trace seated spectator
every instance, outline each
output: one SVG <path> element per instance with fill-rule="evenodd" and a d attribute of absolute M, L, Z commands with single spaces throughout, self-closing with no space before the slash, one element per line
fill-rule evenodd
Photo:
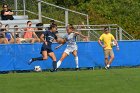
<path fill-rule="evenodd" d="M 40 40 L 34 31 L 34 28 L 30 27 L 32 26 L 32 22 L 30 21 L 28 21 L 27 24 L 27 28 L 24 29 L 25 33 L 24 31 L 24 38 L 26 41 L 27 42 L 33 43 L 36 42 L 40 42 Z"/>
<path fill-rule="evenodd" d="M 3 30 L 2 25 L 2 23 L 0 21 L 0 44 L 8 44 L 9 43 L 7 38 L 5 38 L 4 28 Z"/>
<path fill-rule="evenodd" d="M 16 25 L 14 26 L 14 30 L 13 35 L 15 39 L 16 37 L 16 43 L 21 44 L 19 43 L 25 42 L 25 39 L 21 37 L 23 37 L 23 33 L 21 31 L 18 27 L 18 25 Z"/>
<path fill-rule="evenodd" d="M 36 27 L 35 31 L 37 32 L 35 32 L 39 39 L 42 40 L 40 38 L 40 36 L 44 33 L 43 28 L 43 23 L 38 23 L 37 22 Z M 40 43 L 41 42 L 43 41 L 40 41 Z"/>
<path fill-rule="evenodd" d="M 7 4 L 4 4 L 3 6 L 3 10 L 1 12 L 1 19 L 4 20 L 13 20 L 14 18 L 13 19 L 13 14 L 14 14 L 11 9 L 9 9 Z"/>
<path fill-rule="evenodd" d="M 9 29 L 9 25 L 7 23 L 5 26 L 5 37 L 8 39 L 9 43 L 14 43 L 14 38 L 12 37 L 14 37 L 12 33 L 11 33 Z"/>

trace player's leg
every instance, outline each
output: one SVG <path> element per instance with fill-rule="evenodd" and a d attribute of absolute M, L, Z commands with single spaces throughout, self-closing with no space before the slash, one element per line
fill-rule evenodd
<path fill-rule="evenodd" d="M 73 54 L 75 58 L 76 67 L 78 70 L 79 66 L 77 53 L 77 50 L 75 50 L 71 53 Z"/>
<path fill-rule="evenodd" d="M 48 56 L 47 51 L 41 51 L 42 55 L 42 57 L 39 57 L 30 59 L 28 65 L 29 63 L 29 65 L 35 61 L 38 61 L 47 60 Z"/>
<path fill-rule="evenodd" d="M 68 55 L 68 53 L 64 52 L 63 53 L 60 59 L 57 63 L 57 68 L 59 68 L 62 62 Z"/>
<path fill-rule="evenodd" d="M 107 57 L 105 57 L 105 67 L 109 62 L 109 61 Z"/>
<path fill-rule="evenodd" d="M 105 69 L 108 69 L 107 64 L 108 66 L 109 60 L 108 59 L 109 55 L 109 51 L 108 50 L 104 50 L 105 62 Z"/>
<path fill-rule="evenodd" d="M 111 50 L 109 51 L 110 59 L 108 63 L 107 66 L 109 68 L 111 64 L 114 59 L 114 54 L 113 50 Z"/>
<path fill-rule="evenodd" d="M 51 52 L 47 54 L 51 57 L 51 58 L 53 61 L 52 66 L 53 64 L 53 71 L 56 71 L 57 69 L 56 70 L 57 66 L 56 57 L 54 53 L 55 52 Z"/>

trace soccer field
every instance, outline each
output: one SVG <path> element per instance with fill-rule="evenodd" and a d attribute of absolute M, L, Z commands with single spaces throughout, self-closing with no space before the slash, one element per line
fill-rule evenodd
<path fill-rule="evenodd" d="M 4 74 L 0 74 L 0 93 L 139 93 L 140 91 L 140 68 L 126 68 L 122 69 L 117 69 L 103 70 L 105 69 L 99 70 L 92 70 L 72 71 L 60 71 L 55 73 L 47 72 L 33 73 L 35 72 L 29 73 L 14 73 Z"/>

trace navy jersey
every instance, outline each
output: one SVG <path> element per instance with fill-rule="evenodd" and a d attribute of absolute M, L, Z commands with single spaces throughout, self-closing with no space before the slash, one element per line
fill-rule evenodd
<path fill-rule="evenodd" d="M 57 38 L 57 37 L 55 33 L 49 31 L 45 31 L 44 34 L 45 40 L 48 44 L 46 45 L 49 47 L 51 47 L 51 45 L 55 38 L 56 40 Z M 45 44 L 46 43 L 42 44 L 45 45 Z"/>

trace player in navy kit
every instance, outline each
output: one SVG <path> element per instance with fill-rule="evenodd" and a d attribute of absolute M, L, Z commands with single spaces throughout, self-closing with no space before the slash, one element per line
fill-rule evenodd
<path fill-rule="evenodd" d="M 51 27 L 50 28 L 49 31 L 45 31 L 44 34 L 40 35 L 42 36 L 40 37 L 43 42 L 44 42 L 41 48 L 41 52 L 40 52 L 42 55 L 42 57 L 39 57 L 30 59 L 29 64 L 29 66 L 32 62 L 42 60 L 47 60 L 48 56 L 51 57 L 52 61 L 53 59 L 53 70 L 54 72 L 57 66 L 55 65 L 57 65 L 56 62 L 56 57 L 53 51 L 52 50 L 51 46 L 53 41 L 56 40 L 57 42 L 57 37 L 55 33 L 57 30 L 57 25 L 53 24 L 49 26 Z"/>

